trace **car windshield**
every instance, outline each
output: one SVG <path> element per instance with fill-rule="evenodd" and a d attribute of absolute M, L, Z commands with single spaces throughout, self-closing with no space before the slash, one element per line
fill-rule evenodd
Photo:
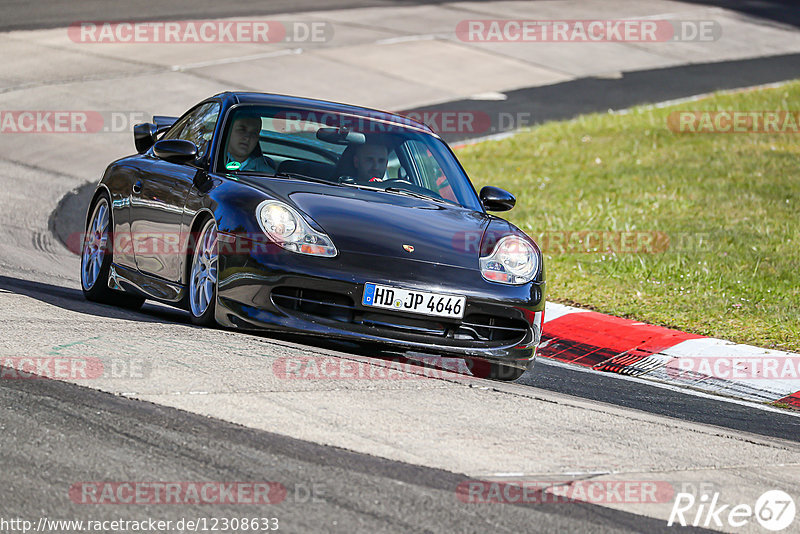
<path fill-rule="evenodd" d="M 245 105 L 236 107 L 227 120 L 215 171 L 222 173 L 289 177 L 382 191 L 428 199 L 435 202 L 455 204 L 474 210 L 482 209 L 474 189 L 457 161 L 441 140 L 411 124 L 388 122 L 380 118 L 292 108 Z"/>

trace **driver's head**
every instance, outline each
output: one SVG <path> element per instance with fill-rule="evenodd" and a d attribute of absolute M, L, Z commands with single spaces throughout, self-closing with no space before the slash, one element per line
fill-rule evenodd
<path fill-rule="evenodd" d="M 235 119 L 232 127 L 228 144 L 228 151 L 232 157 L 238 161 L 243 162 L 250 156 L 259 140 L 259 136 L 261 128 L 261 118 L 252 116 L 245 116 Z"/>
<path fill-rule="evenodd" d="M 358 181 L 362 183 L 367 183 L 371 181 L 383 181 L 386 172 L 388 161 L 388 151 L 386 146 L 382 144 L 365 144 L 357 147 L 353 157 L 353 161 L 357 174 Z"/>

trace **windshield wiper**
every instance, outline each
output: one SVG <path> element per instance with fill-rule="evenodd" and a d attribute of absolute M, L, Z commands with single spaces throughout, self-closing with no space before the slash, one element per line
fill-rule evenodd
<path fill-rule="evenodd" d="M 383 191 L 385 189 L 356 183 L 342 182 L 338 182 L 338 184 L 343 186 L 348 187 L 369 191 Z"/>
<path fill-rule="evenodd" d="M 258 171 L 235 171 L 234 175 L 253 176 L 258 176 L 274 178 L 274 177 L 283 178 L 288 178 L 325 184 L 330 185 L 342 185 L 336 182 L 298 173 L 285 172 L 269 173 Z"/>
<path fill-rule="evenodd" d="M 278 172 L 273 176 L 278 177 L 284 177 L 309 181 L 331 185 L 342 185 L 337 182 L 307 175 L 299 173 L 289 172 Z"/>
<path fill-rule="evenodd" d="M 388 187 L 383 190 L 390 193 L 400 194 L 422 199 L 432 200 L 438 203 L 448 203 L 445 199 L 438 197 L 405 189 L 393 187 Z"/>

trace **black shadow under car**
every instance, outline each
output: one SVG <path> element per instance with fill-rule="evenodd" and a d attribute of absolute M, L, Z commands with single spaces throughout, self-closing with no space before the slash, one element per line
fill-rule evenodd
<path fill-rule="evenodd" d="M 194 323 L 248 330 L 285 331 L 382 345 L 388 348 L 466 358 L 485 367 L 490 378 L 515 379 L 532 365 L 540 338 L 545 302 L 543 258 L 537 244 L 516 226 L 487 212 L 512 209 L 515 197 L 499 188 L 485 186 L 478 195 L 451 149 L 425 125 L 399 115 L 330 102 L 256 93 L 221 93 L 202 102 L 179 118 L 155 116 L 153 122 L 134 127 L 137 154 L 115 161 L 106 169 L 89 206 L 82 248 L 81 281 L 87 299 L 136 308 L 147 298 L 187 309 Z"/>

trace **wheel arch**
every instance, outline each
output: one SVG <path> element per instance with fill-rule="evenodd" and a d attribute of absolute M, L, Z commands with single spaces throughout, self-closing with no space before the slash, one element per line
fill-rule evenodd
<path fill-rule="evenodd" d="M 217 220 L 211 209 L 204 207 L 196 212 L 192 221 L 187 238 L 187 244 L 184 256 L 183 275 L 183 281 L 188 287 L 192 258 L 196 244 L 196 236 L 206 222 L 210 219 Z"/>
<path fill-rule="evenodd" d="M 100 196 L 105 194 L 109 203 L 109 213 L 112 218 L 111 221 L 113 224 L 113 202 L 111 193 L 106 184 L 101 182 L 97 187 L 88 205 L 84 220 L 84 230 L 88 229 L 89 220 L 92 214 L 93 209 Z"/>

